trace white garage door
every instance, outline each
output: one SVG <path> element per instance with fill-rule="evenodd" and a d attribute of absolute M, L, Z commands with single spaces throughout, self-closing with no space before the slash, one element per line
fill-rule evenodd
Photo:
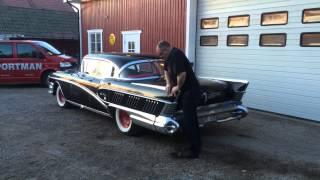
<path fill-rule="evenodd" d="M 251 81 L 244 101 L 247 106 L 254 108 L 298 117 L 320 121 L 320 47 L 315 47 L 320 45 L 320 0 L 258 0 L 198 0 L 198 19 L 196 61 L 196 73 L 200 76 L 219 77 L 228 78 L 245 79 Z"/>

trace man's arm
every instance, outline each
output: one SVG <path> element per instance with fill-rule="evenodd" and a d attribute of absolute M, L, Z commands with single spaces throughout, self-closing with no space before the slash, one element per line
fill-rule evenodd
<path fill-rule="evenodd" d="M 172 87 L 172 83 L 171 83 L 169 75 L 167 71 L 165 69 L 164 73 L 166 82 L 166 90 L 167 94 L 170 94 Z"/>
<path fill-rule="evenodd" d="M 174 96 L 177 96 L 178 93 L 184 84 L 186 79 L 186 72 L 182 72 L 178 74 L 177 77 L 177 85 L 173 87 L 170 94 Z"/>

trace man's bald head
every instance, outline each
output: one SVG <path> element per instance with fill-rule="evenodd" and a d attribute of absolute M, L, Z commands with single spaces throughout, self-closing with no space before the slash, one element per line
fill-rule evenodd
<path fill-rule="evenodd" d="M 156 50 L 159 56 L 165 59 L 167 59 L 167 58 L 169 55 L 171 50 L 171 46 L 169 42 L 162 40 L 160 41 L 159 41 L 157 45 Z"/>

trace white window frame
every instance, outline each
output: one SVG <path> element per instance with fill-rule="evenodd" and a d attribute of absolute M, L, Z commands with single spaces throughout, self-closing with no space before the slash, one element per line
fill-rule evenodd
<path fill-rule="evenodd" d="M 126 50 L 125 46 L 126 42 L 125 43 L 126 39 L 125 36 L 128 35 L 135 35 L 139 36 L 139 42 L 135 44 L 135 47 L 137 47 L 137 51 L 134 53 L 140 53 L 141 51 L 141 36 L 142 30 L 133 30 L 129 31 L 121 31 L 122 37 L 122 51 L 125 52 Z"/>
<path fill-rule="evenodd" d="M 87 30 L 88 36 L 88 54 L 92 54 L 91 49 L 91 34 L 95 34 L 100 33 L 100 39 L 101 43 L 100 48 L 100 53 L 104 52 L 103 51 L 103 30 L 101 29 L 90 29 L 92 30 Z"/>

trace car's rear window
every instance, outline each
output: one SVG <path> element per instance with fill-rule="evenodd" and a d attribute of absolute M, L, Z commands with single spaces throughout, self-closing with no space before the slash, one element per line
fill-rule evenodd
<path fill-rule="evenodd" d="M 146 62 L 138 63 L 130 65 L 123 70 L 120 74 L 120 78 L 124 78 L 137 79 L 142 78 L 157 77 L 161 77 L 163 74 L 163 66 L 164 68 L 163 62 L 156 61 L 154 62 Z"/>

